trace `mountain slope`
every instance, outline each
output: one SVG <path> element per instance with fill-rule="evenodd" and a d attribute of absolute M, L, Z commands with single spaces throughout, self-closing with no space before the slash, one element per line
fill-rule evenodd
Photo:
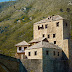
<path fill-rule="evenodd" d="M 24 40 L 28 41 L 27 42 L 33 38 L 33 28 L 32 30 L 33 26 L 33 23 L 43 19 L 49 16 L 50 15 L 58 15 L 58 14 L 64 17 L 69 19 L 71 22 L 72 23 L 71 17 L 72 15 L 72 5 L 67 5 L 69 4 L 69 0 L 18 0 L 16 3 L 8 8 L 7 8 L 3 11 L 0 13 L 0 50 L 1 50 L 0 52 L 7 55 L 14 56 L 14 55 L 16 51 L 16 47 L 14 45 L 19 42 Z"/>
<path fill-rule="evenodd" d="M 11 1 L 7 2 L 0 2 L 0 12 L 1 12 L 7 8 L 15 4 L 17 2 L 15 1 Z"/>

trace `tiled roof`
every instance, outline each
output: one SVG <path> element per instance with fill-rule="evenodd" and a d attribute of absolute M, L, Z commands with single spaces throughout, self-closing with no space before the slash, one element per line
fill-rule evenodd
<path fill-rule="evenodd" d="M 55 45 L 52 43 L 47 42 L 43 41 L 40 42 L 36 44 L 31 46 L 32 47 L 26 48 L 28 49 L 32 49 L 45 48 L 50 48 L 61 49 L 61 48 L 56 45 Z"/>
<path fill-rule="evenodd" d="M 53 21 L 64 19 L 64 18 L 58 15 L 54 15 L 56 16 L 50 16 L 47 18 L 35 23 L 34 24 L 44 23 L 48 22 L 52 20 Z M 49 18 L 49 19 L 48 20 L 48 18 Z"/>
<path fill-rule="evenodd" d="M 31 40 L 29 43 L 38 42 L 42 41 L 43 40 L 47 38 L 44 37 L 39 37 L 39 38 Z"/>
<path fill-rule="evenodd" d="M 31 44 L 29 44 L 25 41 L 23 41 L 19 43 L 14 46 L 20 46 L 29 45 Z"/>

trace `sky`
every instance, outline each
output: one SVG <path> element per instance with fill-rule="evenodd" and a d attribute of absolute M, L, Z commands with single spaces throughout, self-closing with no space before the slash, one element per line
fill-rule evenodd
<path fill-rule="evenodd" d="M 0 0 L 0 2 L 12 1 L 16 1 L 14 0 Z"/>

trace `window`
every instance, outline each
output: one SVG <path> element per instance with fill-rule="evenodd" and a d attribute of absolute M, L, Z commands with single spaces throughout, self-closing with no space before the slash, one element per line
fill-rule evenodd
<path fill-rule="evenodd" d="M 54 41 L 54 44 L 56 44 L 56 41 Z"/>
<path fill-rule="evenodd" d="M 59 57 L 59 53 L 58 51 L 58 55 Z"/>
<path fill-rule="evenodd" d="M 49 55 L 49 51 L 46 51 L 46 55 Z"/>
<path fill-rule="evenodd" d="M 49 18 L 48 17 L 48 19 L 49 19 Z"/>
<path fill-rule="evenodd" d="M 55 34 L 53 34 L 53 38 L 55 38 Z"/>
<path fill-rule="evenodd" d="M 48 35 L 48 38 L 50 38 L 50 35 Z"/>
<path fill-rule="evenodd" d="M 43 25 L 39 26 L 38 25 L 38 30 L 43 29 L 44 29 Z"/>
<path fill-rule="evenodd" d="M 39 28 L 44 29 L 43 24 L 42 27 Z"/>
<path fill-rule="evenodd" d="M 32 53 L 28 52 L 28 56 L 31 56 L 31 54 Z"/>
<path fill-rule="evenodd" d="M 38 25 L 38 30 L 40 30 L 40 27 Z"/>
<path fill-rule="evenodd" d="M 43 37 L 45 37 L 45 34 L 43 34 Z"/>
<path fill-rule="evenodd" d="M 48 28 L 48 24 L 47 25 L 46 23 L 45 28 Z"/>
<path fill-rule="evenodd" d="M 19 50 L 21 50 L 21 47 L 19 47 Z"/>
<path fill-rule="evenodd" d="M 26 48 L 28 47 L 24 47 L 24 51 Z"/>
<path fill-rule="evenodd" d="M 55 51 L 53 51 L 54 57 L 55 55 Z"/>
<path fill-rule="evenodd" d="M 34 55 L 37 55 L 37 51 L 36 50 Z"/>
<path fill-rule="evenodd" d="M 67 28 L 67 24 L 66 22 L 66 26 Z"/>
<path fill-rule="evenodd" d="M 56 26 L 59 27 L 59 22 L 58 23 L 57 21 Z"/>

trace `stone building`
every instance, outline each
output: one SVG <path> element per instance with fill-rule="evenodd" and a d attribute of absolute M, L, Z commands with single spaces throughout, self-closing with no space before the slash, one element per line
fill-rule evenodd
<path fill-rule="evenodd" d="M 23 41 L 15 45 L 17 48 L 17 53 L 15 54 L 16 58 L 23 59 L 26 57 L 25 54 L 25 49 L 29 47 L 30 43 L 29 45 L 26 41 Z"/>
<path fill-rule="evenodd" d="M 29 60 L 33 60 L 32 61 L 36 60 L 38 61 L 39 59 L 39 63 L 41 60 L 41 71 L 36 71 L 39 72 L 65 72 L 72 71 L 72 48 L 71 50 L 72 44 L 71 46 L 72 42 L 70 38 L 70 24 L 69 20 L 66 19 L 58 15 L 54 16 L 55 15 L 51 16 L 50 16 L 47 18 L 38 22 L 34 23 L 33 28 L 33 41 L 32 39 L 29 43 L 30 45 L 29 47 L 25 49 L 25 55 L 28 61 Z M 48 64 L 50 65 L 51 63 L 51 69 L 48 65 Z M 25 66 L 30 69 L 27 70 L 32 70 L 28 67 L 27 66 L 27 65 Z M 59 67 L 62 66 L 61 71 Z M 58 68 L 57 69 L 56 71 L 54 67 Z M 55 60 L 56 66 L 54 63 Z M 23 61 L 24 65 L 25 65 L 25 64 Z M 35 70 L 34 72 L 36 72 Z"/>
<path fill-rule="evenodd" d="M 25 54 L 26 55 L 28 59 L 42 59 L 46 57 L 47 58 L 51 60 L 52 58 L 52 60 L 57 59 L 61 59 L 62 57 L 62 49 L 59 47 L 51 43 L 49 43 L 45 41 L 42 41 L 38 43 L 33 45 L 26 49 Z"/>

